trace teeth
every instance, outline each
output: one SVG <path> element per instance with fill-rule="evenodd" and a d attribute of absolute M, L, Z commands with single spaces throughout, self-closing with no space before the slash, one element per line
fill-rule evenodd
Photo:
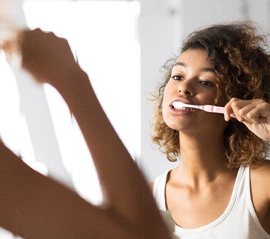
<path fill-rule="evenodd" d="M 178 110 L 189 111 L 193 111 L 194 109 L 186 107 L 173 107 Z"/>

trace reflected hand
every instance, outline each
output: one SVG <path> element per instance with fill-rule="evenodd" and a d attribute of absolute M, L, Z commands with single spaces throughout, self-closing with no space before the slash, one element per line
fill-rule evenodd
<path fill-rule="evenodd" d="M 261 99 L 247 100 L 241 100 L 236 98 L 232 98 L 225 106 L 225 121 L 229 121 L 232 116 L 247 126 L 250 131 L 251 131 L 260 138 L 266 141 L 270 141 L 270 104 L 265 101 Z"/>

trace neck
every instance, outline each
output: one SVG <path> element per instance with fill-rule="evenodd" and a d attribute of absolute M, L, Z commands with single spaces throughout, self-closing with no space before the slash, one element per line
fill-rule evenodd
<path fill-rule="evenodd" d="M 204 184 L 214 180 L 217 176 L 228 172 L 232 171 L 227 168 L 227 161 L 225 155 L 225 151 L 223 143 L 223 138 L 214 135 L 208 136 L 210 135 L 198 137 L 198 135 L 194 137 L 190 135 L 180 134 L 180 140 L 181 162 L 180 166 L 178 169 L 181 173 L 182 176 L 184 172 L 185 177 L 188 177 L 189 182 Z"/>

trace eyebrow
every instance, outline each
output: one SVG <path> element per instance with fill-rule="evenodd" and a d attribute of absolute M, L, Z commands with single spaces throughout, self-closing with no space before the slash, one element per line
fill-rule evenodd
<path fill-rule="evenodd" d="M 214 68 L 208 67 L 202 67 L 200 70 L 204 72 L 211 72 L 216 74 L 216 70 L 215 72 Z M 187 65 L 185 63 L 181 62 L 177 61 L 179 62 L 176 62 L 173 66 L 173 67 L 178 66 L 182 66 L 186 68 L 187 68 Z"/>

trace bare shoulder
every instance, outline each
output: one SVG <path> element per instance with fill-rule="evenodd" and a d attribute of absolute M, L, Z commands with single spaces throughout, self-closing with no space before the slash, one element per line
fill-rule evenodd
<path fill-rule="evenodd" d="M 259 176 L 263 176 L 261 177 L 266 176 L 266 177 L 269 176 L 270 178 L 270 160 L 266 159 L 267 160 L 263 160 L 257 163 L 255 163 L 251 165 L 251 171 L 254 175 Z"/>
<path fill-rule="evenodd" d="M 251 188 L 251 194 L 253 205 L 259 220 L 261 224 L 267 233 L 270 234 L 270 213 L 269 209 L 270 203 L 270 190 L 269 186 L 270 182 L 270 160 L 264 160 L 264 161 L 252 165 L 251 168 L 250 174 Z"/>
<path fill-rule="evenodd" d="M 255 188 L 261 192 L 259 193 L 268 194 L 266 195 L 269 199 L 270 197 L 270 192 L 269 188 L 270 180 L 270 160 L 263 160 L 262 162 L 256 163 L 251 166 L 251 185 L 253 185 L 253 190 L 255 190 Z M 258 186 L 259 184 L 259 188 Z"/>

